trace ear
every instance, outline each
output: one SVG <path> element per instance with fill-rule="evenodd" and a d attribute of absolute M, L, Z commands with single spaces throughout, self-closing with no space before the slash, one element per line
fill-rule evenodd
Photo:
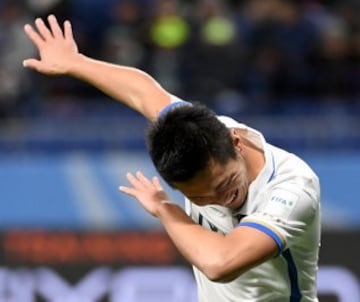
<path fill-rule="evenodd" d="M 238 152 L 242 153 L 243 147 L 243 140 L 236 128 L 231 128 L 230 130 L 230 134 L 235 148 L 237 152 Z"/>

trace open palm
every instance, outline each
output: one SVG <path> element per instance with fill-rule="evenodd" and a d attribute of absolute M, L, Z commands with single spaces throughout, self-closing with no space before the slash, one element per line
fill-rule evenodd
<path fill-rule="evenodd" d="M 23 61 L 23 65 L 26 67 L 37 70 L 39 72 L 49 75 L 53 75 L 66 74 L 79 54 L 77 45 L 74 39 L 70 21 L 65 21 L 62 29 L 53 14 L 48 17 L 49 27 L 45 24 L 43 20 L 39 18 L 35 20 L 36 29 L 27 23 L 24 27 L 24 31 L 37 48 L 41 59 L 30 58 Z"/>
<path fill-rule="evenodd" d="M 158 178 L 154 177 L 150 180 L 144 176 L 141 172 L 137 172 L 135 176 L 130 173 L 127 174 L 127 178 L 132 186 L 132 187 L 119 186 L 119 190 L 137 199 L 144 209 L 154 216 L 157 216 L 158 209 L 160 204 L 165 201 L 165 202 L 169 202 L 169 197 L 163 189 Z"/>

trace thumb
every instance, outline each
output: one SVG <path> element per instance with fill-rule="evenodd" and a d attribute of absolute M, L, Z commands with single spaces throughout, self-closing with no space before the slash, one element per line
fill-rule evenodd
<path fill-rule="evenodd" d="M 41 71 L 41 62 L 40 60 L 32 59 L 25 59 L 27 60 L 23 60 L 23 66 L 27 68 L 33 69 L 39 71 Z"/>

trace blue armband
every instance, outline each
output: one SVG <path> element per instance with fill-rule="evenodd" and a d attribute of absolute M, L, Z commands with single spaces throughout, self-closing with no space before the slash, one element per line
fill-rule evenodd
<path fill-rule="evenodd" d="M 189 102 L 183 101 L 182 100 L 178 100 L 178 101 L 173 102 L 168 105 L 161 110 L 158 116 L 158 118 L 162 118 L 163 117 L 172 109 L 179 106 L 188 105 L 193 105 Z"/>

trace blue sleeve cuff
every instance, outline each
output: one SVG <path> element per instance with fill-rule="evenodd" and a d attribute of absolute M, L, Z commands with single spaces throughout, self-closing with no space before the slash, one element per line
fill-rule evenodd
<path fill-rule="evenodd" d="M 161 110 L 159 114 L 158 118 L 162 118 L 163 117 L 172 109 L 178 106 L 189 105 L 193 105 L 189 102 L 183 101 L 182 100 L 178 100 L 178 101 L 173 102 L 168 105 Z"/>
<path fill-rule="evenodd" d="M 282 239 L 279 234 L 267 227 L 259 223 L 251 222 L 242 222 L 238 225 L 241 226 L 245 226 L 254 228 L 266 234 L 272 238 L 276 243 L 278 247 L 279 251 L 279 253 L 281 253 L 285 245 L 283 240 Z"/>

